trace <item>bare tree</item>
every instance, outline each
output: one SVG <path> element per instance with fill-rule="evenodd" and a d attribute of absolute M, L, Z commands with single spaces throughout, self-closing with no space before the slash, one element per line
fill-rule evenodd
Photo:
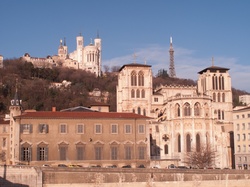
<path fill-rule="evenodd" d="M 196 148 L 192 148 L 192 150 L 191 152 L 187 152 L 184 159 L 184 163 L 192 167 L 193 168 L 206 168 L 211 167 L 214 165 L 216 157 L 216 153 L 212 148 L 210 144 L 202 144 L 200 147 L 199 152 Z"/>

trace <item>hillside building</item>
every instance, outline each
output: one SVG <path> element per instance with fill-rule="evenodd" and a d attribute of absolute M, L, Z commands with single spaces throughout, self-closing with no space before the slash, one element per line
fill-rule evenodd
<path fill-rule="evenodd" d="M 46 58 L 32 57 L 27 53 L 25 53 L 23 57 L 21 57 L 24 61 L 31 62 L 35 66 L 33 67 L 42 68 L 63 67 L 65 67 L 77 69 L 81 69 L 93 73 L 97 76 L 100 76 L 101 74 L 101 40 L 98 33 L 97 37 L 94 39 L 94 43 L 90 42 L 90 44 L 85 46 L 84 43 L 84 38 L 80 33 L 80 35 L 76 37 L 76 50 L 70 53 L 68 51 L 68 47 L 67 47 L 65 39 L 64 38 L 64 43 L 61 39 L 58 49 L 58 54 L 53 56 L 47 56 Z"/>
<path fill-rule="evenodd" d="M 0 55 L 0 68 L 3 68 L 3 57 L 4 56 Z"/>
<path fill-rule="evenodd" d="M 250 95 L 240 95 L 239 98 L 239 102 L 243 103 L 241 104 L 249 105 L 250 103 Z"/>
<path fill-rule="evenodd" d="M 209 67 L 199 72 L 199 76 L 197 86 L 189 86 L 163 85 L 153 90 L 152 77 L 152 70 L 150 65 L 132 63 L 125 65 L 121 68 L 118 76 L 117 97 L 117 112 L 131 112 L 155 118 L 150 123 L 149 128 L 151 144 L 151 160 L 154 160 L 164 167 L 166 163 L 173 163 L 184 164 L 185 154 L 196 149 L 199 150 L 202 146 L 210 144 L 216 152 L 216 159 L 213 166 L 222 168 L 227 167 L 233 167 L 233 147 L 231 146 L 233 141 L 232 101 L 231 80 L 228 69 L 214 66 Z"/>

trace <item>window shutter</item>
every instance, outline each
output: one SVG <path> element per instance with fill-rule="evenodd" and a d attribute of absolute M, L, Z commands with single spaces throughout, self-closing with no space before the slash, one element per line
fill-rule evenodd
<path fill-rule="evenodd" d="M 32 147 L 30 147 L 29 150 L 29 161 L 32 161 Z"/>
<path fill-rule="evenodd" d="M 50 132 L 49 131 L 49 126 L 50 125 L 46 124 L 46 133 Z"/>
<path fill-rule="evenodd" d="M 42 126 L 43 128 L 42 124 L 39 124 L 39 133 L 42 133 Z"/>
<path fill-rule="evenodd" d="M 48 147 L 45 147 L 45 160 L 48 161 Z"/>
<path fill-rule="evenodd" d="M 24 158 L 23 157 L 24 151 L 24 147 L 21 147 L 20 159 L 22 162 Z"/>
<path fill-rule="evenodd" d="M 31 123 L 29 126 L 29 133 L 32 133 L 33 131 L 33 125 Z"/>
<path fill-rule="evenodd" d="M 40 161 L 40 148 L 41 147 L 37 146 L 37 161 Z M 39 126 L 40 128 L 40 125 Z"/>

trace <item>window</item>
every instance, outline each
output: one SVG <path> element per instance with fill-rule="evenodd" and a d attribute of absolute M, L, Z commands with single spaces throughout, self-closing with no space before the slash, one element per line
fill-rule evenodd
<path fill-rule="evenodd" d="M 175 106 L 175 115 L 176 117 L 180 117 L 180 106 L 181 105 L 177 104 Z"/>
<path fill-rule="evenodd" d="M 168 154 L 168 144 L 165 144 L 164 147 L 164 153 L 167 154 Z"/>
<path fill-rule="evenodd" d="M 196 151 L 199 152 L 200 152 L 201 148 L 200 136 L 198 133 L 196 136 Z"/>
<path fill-rule="evenodd" d="M 240 141 L 240 134 L 237 134 L 237 141 Z"/>
<path fill-rule="evenodd" d="M 242 130 L 245 130 L 245 123 L 243 123 L 242 126 Z"/>
<path fill-rule="evenodd" d="M 145 126 L 142 124 L 141 123 L 138 127 L 138 133 L 141 134 L 145 133 Z"/>
<path fill-rule="evenodd" d="M 21 149 L 21 161 L 27 161 L 28 162 L 32 160 L 32 154 L 31 156 L 32 150 L 32 149 L 30 145 L 28 144 L 26 144 L 22 146 Z"/>
<path fill-rule="evenodd" d="M 178 152 L 181 152 L 181 137 L 179 133 L 178 136 Z"/>
<path fill-rule="evenodd" d="M 246 145 L 243 145 L 243 152 L 246 152 Z"/>
<path fill-rule="evenodd" d="M 116 124 L 111 124 L 111 133 L 113 134 L 117 134 L 118 132 L 118 125 Z"/>
<path fill-rule="evenodd" d="M 137 84 L 137 78 L 136 73 L 137 72 L 133 71 L 131 73 L 131 86 L 136 86 Z"/>
<path fill-rule="evenodd" d="M 158 102 L 158 98 L 156 96 L 154 99 L 154 102 Z"/>
<path fill-rule="evenodd" d="M 198 103 L 197 102 L 194 106 L 194 115 L 196 116 L 200 116 L 200 104 Z"/>
<path fill-rule="evenodd" d="M 141 97 L 144 98 L 145 98 L 145 90 L 143 88 L 141 92 Z"/>
<path fill-rule="evenodd" d="M 239 115 L 235 116 L 238 118 L 236 119 L 239 119 Z"/>
<path fill-rule="evenodd" d="M 125 159 L 127 160 L 131 160 L 132 158 L 132 147 L 130 146 L 126 146 L 125 149 Z"/>
<path fill-rule="evenodd" d="M 246 139 L 246 134 L 243 134 L 243 138 L 242 138 L 244 142 Z"/>
<path fill-rule="evenodd" d="M 100 146 L 96 146 L 95 149 L 95 160 L 101 160 L 102 158 L 102 147 Z"/>
<path fill-rule="evenodd" d="M 138 74 L 138 82 L 139 86 L 144 86 L 144 75 L 142 71 L 141 70 Z"/>
<path fill-rule="evenodd" d="M 218 93 L 217 96 L 217 101 L 220 102 L 220 93 Z"/>
<path fill-rule="evenodd" d="M 184 106 L 184 116 L 191 116 L 191 111 L 190 104 L 189 103 L 185 103 Z"/>
<path fill-rule="evenodd" d="M 102 132 L 102 128 L 101 124 L 96 124 L 95 127 L 95 133 L 97 134 L 101 134 Z"/>
<path fill-rule="evenodd" d="M 248 131 L 250 128 L 250 123 L 248 123 Z"/>
<path fill-rule="evenodd" d="M 118 148 L 116 146 L 112 146 L 111 149 L 111 160 L 117 160 L 118 158 Z"/>
<path fill-rule="evenodd" d="M 250 118 L 250 114 L 248 114 L 248 118 Z"/>
<path fill-rule="evenodd" d="M 222 93 L 222 102 L 225 102 L 225 93 Z"/>
<path fill-rule="evenodd" d="M 238 152 L 242 151 L 241 150 L 241 148 L 239 144 L 238 146 Z"/>
<path fill-rule="evenodd" d="M 248 133 L 248 140 L 250 140 L 250 133 Z"/>
<path fill-rule="evenodd" d="M 239 130 L 239 124 L 237 124 L 237 130 Z"/>
<path fill-rule="evenodd" d="M 25 133 L 25 134 L 29 133 L 33 133 L 32 132 L 33 127 L 32 124 L 21 124 L 20 126 L 21 130 L 20 128 L 21 133 Z"/>
<path fill-rule="evenodd" d="M 83 134 L 84 132 L 84 125 L 82 124 L 77 124 L 77 133 L 79 134 Z"/>
<path fill-rule="evenodd" d="M 131 91 L 131 98 L 135 98 L 135 90 L 133 88 Z"/>
<path fill-rule="evenodd" d="M 59 159 L 62 160 L 66 160 L 67 158 L 67 147 L 65 146 L 59 146 Z"/>
<path fill-rule="evenodd" d="M 139 157 L 137 158 L 141 159 L 145 159 L 145 147 L 143 146 L 139 146 L 138 148 L 138 152 L 139 156 L 138 154 Z"/>
<path fill-rule="evenodd" d="M 6 146 L 6 138 L 3 138 L 2 141 L 2 147 L 5 148 Z"/>
<path fill-rule="evenodd" d="M 246 115 L 242 114 L 242 118 L 245 118 L 245 116 Z"/>
<path fill-rule="evenodd" d="M 84 147 L 82 146 L 78 146 L 76 147 L 77 155 L 77 160 L 84 160 Z"/>
<path fill-rule="evenodd" d="M 130 124 L 126 124 L 125 127 L 125 133 L 127 134 L 131 134 L 132 133 L 131 130 L 131 125 Z"/>
<path fill-rule="evenodd" d="M 67 125 L 65 124 L 60 124 L 60 133 L 67 133 Z"/>
<path fill-rule="evenodd" d="M 186 150 L 187 152 L 191 152 L 191 139 L 190 134 L 187 134 L 186 139 Z"/>
<path fill-rule="evenodd" d="M 137 109 L 137 112 L 140 116 L 141 112 L 141 108 L 139 106 Z"/>
<path fill-rule="evenodd" d="M 140 90 L 138 88 L 136 91 L 136 98 L 140 98 Z"/>
<path fill-rule="evenodd" d="M 48 159 L 48 147 L 47 146 L 43 146 L 41 145 L 37 147 L 37 160 L 40 161 L 47 161 Z"/>
<path fill-rule="evenodd" d="M 39 124 L 38 126 L 39 130 L 38 128 L 39 132 L 40 133 L 48 133 L 48 131 L 49 129 L 47 124 Z"/>

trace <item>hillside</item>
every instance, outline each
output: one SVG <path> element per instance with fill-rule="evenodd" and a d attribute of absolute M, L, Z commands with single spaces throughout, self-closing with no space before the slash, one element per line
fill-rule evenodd
<path fill-rule="evenodd" d="M 17 84 L 20 99 L 22 99 L 22 105 L 24 109 L 34 109 L 40 111 L 44 110 L 49 111 L 52 107 L 56 107 L 59 110 L 71 107 L 80 106 L 85 106 L 87 107 L 98 102 L 106 103 L 110 105 L 110 111 L 116 111 L 116 86 L 118 82 L 117 75 L 118 67 L 105 67 L 105 76 L 97 77 L 94 75 L 85 71 L 65 68 L 42 69 L 34 68 L 32 64 L 27 62 L 23 62 L 18 59 L 6 59 L 4 62 L 4 69 L 0 69 L 0 114 L 8 113 L 8 109 L 10 101 L 14 96 Z M 167 85 L 171 84 L 182 85 L 196 85 L 195 81 L 187 79 L 169 78 L 166 71 L 162 71 L 156 75 L 153 80 L 154 87 L 161 85 Z M 247 94 L 247 92 L 235 89 L 233 89 L 233 99 L 234 105 L 239 105 L 238 95 Z M 59 88 L 52 87 L 52 83 L 61 83 L 65 80 L 71 82 L 71 86 L 67 87 L 63 86 Z M 97 87 L 101 94 L 98 98 L 89 94 Z M 109 93 L 108 97 L 105 93 Z"/>

